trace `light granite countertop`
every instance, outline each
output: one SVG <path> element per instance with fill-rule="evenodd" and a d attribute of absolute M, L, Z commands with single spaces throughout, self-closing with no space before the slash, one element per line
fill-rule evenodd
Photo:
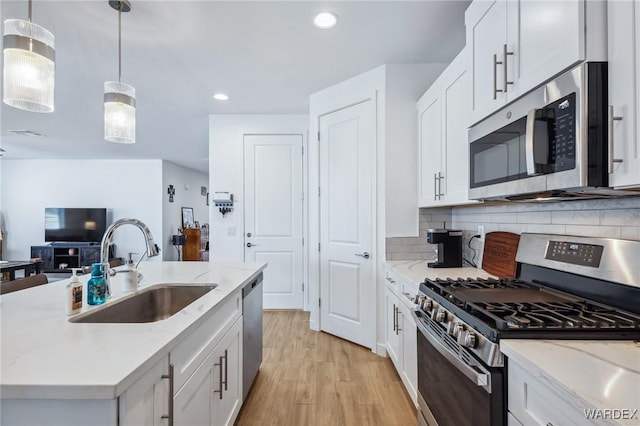
<path fill-rule="evenodd" d="M 576 341 L 554 340 L 505 340 L 500 343 L 501 351 L 509 358 L 520 365 L 554 392 L 558 397 L 581 413 L 586 409 L 607 410 L 638 410 L 634 419 L 625 419 L 613 420 L 612 424 L 635 425 L 640 424 L 640 344 L 628 341 Z"/>
<path fill-rule="evenodd" d="M 386 264 L 391 267 L 394 271 L 403 275 L 407 278 L 419 285 L 427 278 L 433 279 L 440 278 L 487 278 L 492 276 L 482 269 L 472 267 L 450 268 L 429 268 L 427 265 L 428 261 L 424 260 L 397 260 L 393 261 L 387 261 Z"/>
<path fill-rule="evenodd" d="M 163 357 L 192 330 L 205 321 L 214 311 L 214 307 L 255 278 L 266 267 L 266 263 L 172 262 L 142 262 L 138 269 L 144 276 L 140 289 L 161 283 L 194 284 L 218 284 L 216 288 L 168 319 L 150 323 L 108 324 L 70 323 L 65 311 L 65 288 L 69 279 L 0 296 L 0 394 L 3 399 L 113 399 L 122 393 L 144 372 Z M 111 282 L 113 297 L 106 303 L 111 303 L 123 296 L 121 275 L 116 275 Z M 89 275 L 80 277 L 85 295 L 82 312 L 97 308 L 86 304 L 86 285 Z"/>

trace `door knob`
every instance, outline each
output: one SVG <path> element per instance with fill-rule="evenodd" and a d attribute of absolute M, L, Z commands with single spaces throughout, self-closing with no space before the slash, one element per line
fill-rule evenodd
<path fill-rule="evenodd" d="M 254 246 L 257 246 L 257 244 L 252 244 L 251 242 L 247 242 L 249 243 L 246 243 L 246 247 L 250 248 Z"/>
<path fill-rule="evenodd" d="M 360 254 L 361 253 L 357 253 L 354 255 L 362 257 L 366 259 L 367 259 L 371 256 L 370 255 L 369 253 L 365 251 L 366 252 L 364 252 Z"/>

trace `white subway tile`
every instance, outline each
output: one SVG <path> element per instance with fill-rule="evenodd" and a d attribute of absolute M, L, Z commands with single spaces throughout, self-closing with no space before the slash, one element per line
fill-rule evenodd
<path fill-rule="evenodd" d="M 596 225 L 600 224 L 600 210 L 570 210 L 566 211 L 551 211 L 551 224 L 591 225 Z"/>
<path fill-rule="evenodd" d="M 551 212 L 517 212 L 517 223 L 536 224 L 551 224 Z"/>
<path fill-rule="evenodd" d="M 624 239 L 631 240 L 640 241 L 640 226 L 635 226 L 633 227 L 621 227 L 621 238 Z"/>
<path fill-rule="evenodd" d="M 491 222 L 496 223 L 517 223 L 517 213 L 493 213 L 495 214 L 491 214 Z"/>
<path fill-rule="evenodd" d="M 584 236 L 593 237 L 597 237 L 620 238 L 621 232 L 620 227 L 614 226 L 599 226 L 577 225 L 566 225 L 566 234 L 569 235 Z"/>
<path fill-rule="evenodd" d="M 603 225 L 634 226 L 640 226 L 640 209 L 618 209 L 614 210 L 600 210 L 600 223 Z"/>
<path fill-rule="evenodd" d="M 566 230 L 565 225 L 553 224 L 552 225 L 546 224 L 528 224 L 526 232 L 533 233 L 557 234 L 565 234 Z"/>

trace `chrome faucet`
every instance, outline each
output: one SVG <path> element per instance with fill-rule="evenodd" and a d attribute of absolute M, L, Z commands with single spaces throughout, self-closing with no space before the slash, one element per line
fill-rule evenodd
<path fill-rule="evenodd" d="M 101 244 L 101 258 L 100 262 L 103 266 L 107 287 L 106 291 L 107 297 L 111 297 L 110 277 L 115 276 L 115 271 L 109 266 L 109 246 L 111 242 L 112 236 L 116 229 L 124 225 L 128 224 L 136 226 L 143 234 L 147 247 L 145 253 L 143 254 L 138 262 L 146 255 L 149 257 L 153 257 L 159 255 L 160 250 L 153 238 L 149 229 L 144 223 L 139 220 L 131 218 L 124 218 L 118 220 L 109 226 L 105 232 Z"/>

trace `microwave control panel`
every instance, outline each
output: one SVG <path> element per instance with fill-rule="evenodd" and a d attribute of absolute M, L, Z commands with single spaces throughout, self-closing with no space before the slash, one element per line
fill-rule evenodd
<path fill-rule="evenodd" d="M 603 252 L 604 247 L 599 245 L 588 244 L 560 241 L 549 241 L 546 252 L 545 257 L 547 259 L 583 266 L 594 267 L 599 267 Z"/>
<path fill-rule="evenodd" d="M 552 168 L 551 172 L 556 172 L 574 169 L 576 165 L 576 109 L 575 105 L 576 101 L 576 94 L 573 93 L 555 102 L 548 105 L 544 108 L 546 118 L 552 121 L 548 127 L 549 135 L 549 162 Z"/>

